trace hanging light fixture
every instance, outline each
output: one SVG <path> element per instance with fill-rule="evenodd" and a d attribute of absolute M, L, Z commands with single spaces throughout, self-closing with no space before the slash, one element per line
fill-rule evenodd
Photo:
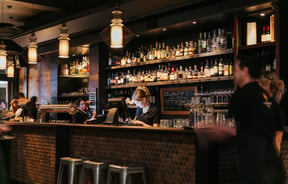
<path fill-rule="evenodd" d="M 0 44 L 0 70 L 5 70 L 6 68 L 7 59 L 6 44 L 5 46 L 3 39 Z"/>
<path fill-rule="evenodd" d="M 14 77 L 14 61 L 12 60 L 8 60 L 7 67 L 7 77 L 12 78 Z"/>
<path fill-rule="evenodd" d="M 112 12 L 113 17 L 111 21 L 111 24 L 104 29 L 101 33 L 101 35 L 104 41 L 112 48 L 123 48 L 123 46 L 127 44 L 133 36 L 133 33 L 126 27 L 122 24 L 123 20 L 121 18 L 122 11 L 119 10 L 118 2 Z"/>
<path fill-rule="evenodd" d="M 30 38 L 29 37 L 30 41 L 28 47 L 28 64 L 37 64 L 37 41 L 36 43 L 37 37 L 35 36 L 35 32 L 32 32 Z"/>
<path fill-rule="evenodd" d="M 123 20 L 121 19 L 121 15 L 122 13 L 118 8 L 112 11 L 113 19 L 111 20 L 110 29 L 110 47 L 113 48 L 122 48 L 123 46 L 123 27 L 124 25 L 122 24 Z"/>
<path fill-rule="evenodd" d="M 66 25 L 66 23 L 63 23 L 61 27 L 60 28 L 60 34 L 58 40 L 59 38 L 59 53 L 58 57 L 61 58 L 69 58 L 69 43 L 70 37 L 69 39 L 68 29 Z"/>

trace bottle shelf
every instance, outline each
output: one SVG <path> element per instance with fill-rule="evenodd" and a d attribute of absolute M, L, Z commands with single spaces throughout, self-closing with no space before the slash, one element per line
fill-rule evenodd
<path fill-rule="evenodd" d="M 235 78 L 232 76 L 223 76 L 219 77 L 204 78 L 194 79 L 186 79 L 182 80 L 168 81 L 159 81 L 155 82 L 139 83 L 128 84 L 120 85 L 111 86 L 107 86 L 106 89 L 113 89 L 130 88 L 136 87 L 139 85 L 144 84 L 147 86 L 162 86 L 166 85 L 183 84 L 197 83 L 204 82 L 212 82 L 219 81 L 232 80 Z"/>
<path fill-rule="evenodd" d="M 59 75 L 60 78 L 89 78 L 89 74 L 80 74 L 78 75 Z"/>
<path fill-rule="evenodd" d="M 275 46 L 276 44 L 276 42 L 274 41 L 272 42 L 267 42 L 259 43 L 251 45 L 249 45 L 239 46 L 239 50 L 245 50 L 254 49 L 266 47 Z"/>
<path fill-rule="evenodd" d="M 173 58 L 165 59 L 161 59 L 149 61 L 137 63 L 132 64 L 120 65 L 108 67 L 106 67 L 106 70 L 112 70 L 124 68 L 128 68 L 141 66 L 148 65 L 164 63 L 179 61 L 189 60 L 192 59 L 205 57 L 214 56 L 229 54 L 234 53 L 234 50 L 232 49 L 228 49 L 224 50 L 218 51 L 204 53 L 196 54 L 195 54 L 192 56 L 182 56 Z"/>

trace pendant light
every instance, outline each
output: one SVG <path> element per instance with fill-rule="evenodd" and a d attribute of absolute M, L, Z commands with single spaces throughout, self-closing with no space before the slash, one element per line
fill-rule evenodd
<path fill-rule="evenodd" d="M 124 25 L 122 24 L 123 20 L 122 21 L 121 16 L 122 12 L 117 7 L 116 9 L 112 11 L 113 19 L 111 20 L 110 29 L 110 47 L 113 48 L 122 48 L 123 46 L 123 27 Z"/>
<path fill-rule="evenodd" d="M 111 21 L 111 24 L 104 29 L 100 34 L 104 41 L 112 48 L 123 48 L 130 40 L 133 36 L 133 33 L 128 28 L 124 26 L 123 21 L 121 18 L 122 13 L 123 12 L 119 10 L 119 6 L 117 2 L 113 11 L 112 10 L 112 15 L 113 17 Z"/>
<path fill-rule="evenodd" d="M 69 58 L 69 43 L 70 37 L 69 39 L 68 29 L 66 25 L 66 23 L 63 23 L 61 27 L 60 28 L 60 34 L 58 40 L 59 38 L 59 53 L 58 57 L 61 58 Z"/>
<path fill-rule="evenodd" d="M 7 67 L 7 77 L 12 78 L 14 77 L 14 61 L 12 60 L 8 60 Z"/>
<path fill-rule="evenodd" d="M 0 44 L 0 70 L 6 70 L 7 57 L 6 46 L 4 43 L 3 39 Z"/>
<path fill-rule="evenodd" d="M 30 37 L 29 39 L 30 41 L 28 47 L 28 64 L 37 64 L 37 42 L 36 44 L 37 37 L 35 36 L 35 32 L 32 32 Z"/>

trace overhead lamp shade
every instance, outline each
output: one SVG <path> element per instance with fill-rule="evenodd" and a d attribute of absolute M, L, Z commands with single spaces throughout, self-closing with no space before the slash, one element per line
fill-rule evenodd
<path fill-rule="evenodd" d="M 120 16 L 121 16 L 122 12 L 116 9 L 117 10 L 112 11 L 113 17 L 112 21 L 111 19 L 111 24 L 104 29 L 100 34 L 104 41 L 112 48 L 122 48 L 130 41 L 133 36 L 133 33 L 126 27 L 122 24 L 123 21 Z"/>
<path fill-rule="evenodd" d="M 67 29 L 66 24 L 62 24 L 62 26 L 60 28 L 60 34 L 58 40 L 59 38 L 59 49 L 58 47 L 59 53 L 58 57 L 61 58 L 69 58 L 69 42 L 70 38 L 69 40 L 68 27 Z"/>
<path fill-rule="evenodd" d="M 28 64 L 37 64 L 37 42 L 36 44 L 37 36 L 36 38 L 35 33 L 32 33 L 29 39 L 30 39 L 30 41 L 28 47 Z"/>
<path fill-rule="evenodd" d="M 7 53 L 5 49 L 6 49 L 6 46 L 3 41 L 1 41 L 0 46 L 0 70 L 6 70 L 7 57 Z"/>
<path fill-rule="evenodd" d="M 12 78 L 14 77 L 14 62 L 12 61 L 8 61 L 7 68 L 7 77 Z"/>

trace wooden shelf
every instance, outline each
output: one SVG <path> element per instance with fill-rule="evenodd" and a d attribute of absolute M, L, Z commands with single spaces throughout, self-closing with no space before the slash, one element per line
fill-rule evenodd
<path fill-rule="evenodd" d="M 147 86 L 162 86 L 166 85 L 183 84 L 197 83 L 204 82 L 212 82 L 219 81 L 232 80 L 235 78 L 232 76 L 224 76 L 222 77 L 213 77 L 209 78 L 191 79 L 180 80 L 170 81 L 163 81 L 143 83 L 136 83 L 130 84 L 118 85 L 106 87 L 106 89 L 114 89 L 129 88 L 136 87 L 139 85 L 143 84 Z"/>
<path fill-rule="evenodd" d="M 276 44 L 276 42 L 272 41 L 274 42 L 265 42 L 252 45 L 239 46 L 239 50 L 245 50 L 254 49 L 266 47 L 275 46 Z"/>
<path fill-rule="evenodd" d="M 214 56 L 222 55 L 226 54 L 230 54 L 234 52 L 233 49 L 226 49 L 226 50 L 211 52 L 203 53 L 199 54 L 195 54 L 192 56 L 184 56 L 168 59 L 162 59 L 149 61 L 138 63 L 132 64 L 120 65 L 108 67 L 107 66 L 106 70 L 112 70 L 124 68 L 138 67 L 140 66 L 156 64 L 172 62 L 179 61 L 189 60 L 192 59 L 205 57 Z"/>
<path fill-rule="evenodd" d="M 89 78 L 89 74 L 82 74 L 80 75 L 59 75 L 60 78 Z"/>

